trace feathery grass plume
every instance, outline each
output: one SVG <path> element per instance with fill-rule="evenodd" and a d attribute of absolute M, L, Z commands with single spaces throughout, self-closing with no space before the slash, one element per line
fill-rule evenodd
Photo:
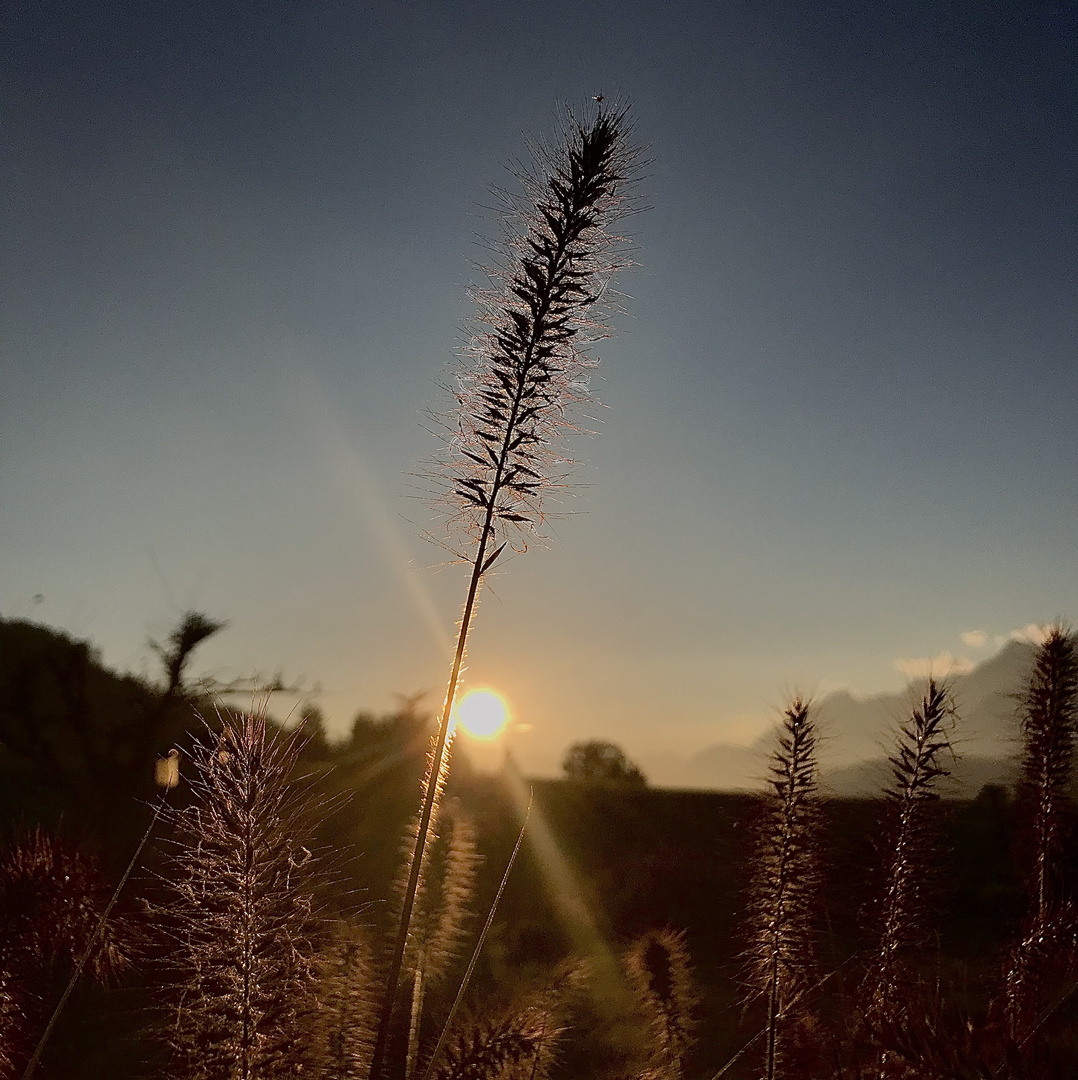
<path fill-rule="evenodd" d="M 631 986 L 647 1025 L 649 1050 L 648 1075 L 660 1080 L 681 1080 L 685 1059 L 691 1045 L 695 999 L 689 956 L 683 932 L 667 928 L 646 933 L 634 941 L 626 954 L 625 963 Z"/>
<path fill-rule="evenodd" d="M 550 984 L 526 994 L 518 1004 L 493 1020 L 470 1020 L 450 1039 L 440 1059 L 432 1062 L 426 1074 L 431 1080 L 544 1080 L 553 1064 L 557 1042 L 565 1030 L 564 1017 L 570 998 L 580 991 L 589 974 L 586 965 L 580 962 L 563 966 Z"/>
<path fill-rule="evenodd" d="M 562 1029 L 551 1014 L 539 1008 L 530 1008 L 495 1022 L 478 1022 L 451 1041 L 443 1059 L 433 1074 L 435 1080 L 542 1080 L 548 1073 L 552 1057 L 552 1048 Z"/>
<path fill-rule="evenodd" d="M 1006 962 L 1002 1008 L 1011 1037 L 1021 1044 L 1032 1038 L 1052 985 L 1072 974 L 1078 965 L 1078 915 L 1064 870 L 1065 856 L 1074 828 L 1073 774 L 1075 744 L 1078 737 L 1078 643 L 1067 627 L 1060 625 L 1051 627 L 1037 655 L 1022 701 L 1021 716 L 1024 750 L 1017 796 L 1021 838 L 1019 850 L 1029 907 L 1019 942 L 1012 948 Z"/>
<path fill-rule="evenodd" d="M 124 918 L 111 919 L 98 929 L 112 891 L 93 864 L 70 844 L 38 828 L 16 840 L 0 859 L 0 1080 L 18 1076 L 30 1057 L 33 1045 L 47 1017 L 43 996 L 51 973 L 62 963 L 76 963 L 92 948 L 87 964 L 98 982 L 106 983 L 129 964 L 134 934 Z"/>
<path fill-rule="evenodd" d="M 415 1068 L 424 1000 L 429 987 L 443 977 L 461 941 L 474 891 L 476 872 L 481 858 L 477 855 L 474 825 L 454 801 L 439 807 L 438 815 L 425 849 L 425 864 L 416 896 L 408 946 L 402 970 L 411 973 L 412 994 L 406 1074 L 411 1075 Z M 403 874 L 397 889 L 402 896 L 408 882 Z"/>
<path fill-rule="evenodd" d="M 482 858 L 477 854 L 475 831 L 472 821 L 459 807 L 455 799 L 441 806 L 426 849 L 426 864 L 416 897 L 405 967 L 414 967 L 422 955 L 426 982 L 435 981 L 443 975 L 463 937 L 464 925 L 469 916 L 477 869 Z M 403 875 L 397 890 L 402 894 L 406 885 Z"/>
<path fill-rule="evenodd" d="M 430 767 L 430 777 L 441 778 L 448 759 L 452 710 L 483 576 L 514 537 L 523 538 L 542 527 L 544 495 L 564 478 L 563 437 L 574 429 L 573 408 L 588 398 L 587 373 L 594 364 L 583 349 L 606 333 L 597 314 L 614 273 L 626 264 L 612 226 L 634 209 L 628 194 L 637 154 L 629 142 L 631 131 L 626 110 L 601 105 L 586 119 L 568 112 L 559 144 L 535 149 L 536 171 L 520 175 L 524 195 L 509 201 L 500 265 L 491 270 L 491 288 L 472 293 L 478 307 L 464 367 L 457 375 L 456 408 L 439 473 L 443 494 L 452 509 L 446 542 L 472 567 Z M 389 972 L 371 1073 L 380 1080 L 384 1066 L 393 1008 L 429 829 L 437 799 L 437 783 L 427 783 Z"/>
<path fill-rule="evenodd" d="M 817 937 L 820 914 L 822 877 L 820 854 L 821 819 L 817 789 L 816 728 L 808 703 L 797 696 L 786 708 L 779 731 L 778 745 L 771 758 L 768 805 L 758 833 L 754 877 L 751 884 L 747 921 L 747 974 L 750 987 L 766 997 L 766 1078 L 773 1080 L 786 1043 L 793 1041 L 793 1023 L 804 1009 L 800 999 L 814 981 L 817 964 Z"/>
<path fill-rule="evenodd" d="M 191 1080 L 264 1080 L 295 1075 L 305 1062 L 315 952 L 311 853 L 300 840 L 310 828 L 311 807 L 308 790 L 289 781 L 301 745 L 297 733 L 269 732 L 264 710 L 241 715 L 221 714 L 221 732 L 194 746 L 193 805 L 168 813 L 177 830 L 169 902 L 158 912 L 171 944 L 169 960 L 178 980 L 167 1037 L 178 1065 Z"/>
<path fill-rule="evenodd" d="M 928 940 L 932 910 L 930 895 L 934 863 L 938 856 L 938 820 L 932 809 L 939 799 L 936 781 L 951 774 L 941 763 L 941 755 L 952 750 L 947 725 L 954 712 L 945 686 L 930 678 L 927 690 L 908 721 L 900 726 L 895 753 L 889 757 L 892 779 L 884 791 L 885 799 L 882 851 L 885 860 L 882 895 L 879 904 L 879 943 L 865 984 L 871 996 L 871 1010 L 881 1018 L 891 1009 L 902 1005 L 896 998 L 904 981 L 904 961 Z"/>
<path fill-rule="evenodd" d="M 864 1022 L 877 1036 L 923 1019 L 917 1012 L 932 1009 L 917 981 L 911 962 L 930 937 L 933 909 L 931 893 L 938 854 L 937 780 L 951 775 L 941 762 L 941 756 L 951 751 L 948 727 L 955 714 L 946 686 L 930 678 L 924 695 L 907 722 L 900 726 L 895 752 L 889 758 L 892 782 L 884 789 L 885 803 L 881 849 L 884 859 L 881 894 L 877 912 L 879 940 L 864 980 Z M 877 1044 L 872 1068 L 876 1075 L 887 1075 L 889 1052 Z"/>
<path fill-rule="evenodd" d="M 316 1077 L 320 1080 L 362 1080 L 366 1077 L 373 1045 L 376 1001 L 373 954 L 365 935 L 355 926 L 341 921 L 334 929 L 329 943 L 323 950 L 316 967 L 319 1007 L 314 1023 L 315 1035 L 314 1061 Z"/>

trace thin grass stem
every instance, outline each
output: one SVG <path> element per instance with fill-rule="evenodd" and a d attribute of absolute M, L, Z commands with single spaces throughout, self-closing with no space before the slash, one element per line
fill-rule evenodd
<path fill-rule="evenodd" d="M 471 981 L 472 976 L 493 923 L 499 904 L 517 857 L 522 845 L 531 811 L 533 793 L 530 793 L 528 805 L 520 831 L 481 932 L 477 940 L 465 972 L 433 1052 L 423 1080 L 432 1080 L 438 1059 L 448 1041 L 453 1023 L 462 1005 Z"/>

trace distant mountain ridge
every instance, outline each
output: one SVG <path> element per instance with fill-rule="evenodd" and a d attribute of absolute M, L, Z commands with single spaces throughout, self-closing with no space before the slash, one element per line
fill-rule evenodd
<path fill-rule="evenodd" d="M 966 673 L 947 677 L 958 714 L 951 739 L 957 756 L 952 768 L 955 777 L 942 792 L 953 797 L 972 797 L 986 783 L 1013 784 L 1017 774 L 1016 756 L 1020 748 L 1017 715 L 1018 697 L 1032 666 L 1036 648 L 1027 642 L 1011 641 L 993 656 Z M 844 689 L 827 695 L 815 706 L 821 738 L 820 757 L 823 790 L 832 795 L 861 796 L 877 794 L 890 775 L 886 761 L 899 723 L 906 719 L 927 685 L 927 679 L 917 679 L 902 691 L 859 698 Z M 752 790 L 762 786 L 773 744 L 773 732 L 766 732 L 748 746 L 719 743 L 701 750 L 685 763 L 674 786 L 728 790 Z"/>

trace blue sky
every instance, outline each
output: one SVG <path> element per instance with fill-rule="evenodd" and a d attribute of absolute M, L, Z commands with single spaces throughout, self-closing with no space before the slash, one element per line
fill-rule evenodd
<path fill-rule="evenodd" d="M 231 621 L 201 658 L 218 675 L 280 670 L 322 685 L 321 704 L 340 730 L 356 709 L 389 710 L 397 693 L 438 696 L 465 576 L 418 536 L 432 520 L 414 475 L 434 450 L 422 416 L 446 403 L 438 388 L 469 312 L 465 291 L 493 220 L 482 208 L 529 136 L 552 131 L 559 103 L 623 94 L 651 159 L 639 190 L 652 209 L 632 221 L 640 266 L 622 280 L 628 312 L 600 351 L 601 435 L 578 446 L 577 487 L 549 547 L 506 563 L 480 607 L 468 680 L 500 688 L 530 731 L 516 735 L 524 762 L 550 770 L 573 738 L 612 737 L 636 757 L 756 735 L 789 689 L 893 690 L 904 680 L 896 661 L 946 653 L 976 662 L 1012 629 L 1078 612 L 1075 7 L 1067 4 L 317 3 L 44 3 L 8 5 L 3 48 L 5 238 L 0 258 L 0 614 L 38 619 L 94 640 L 117 666 L 152 671 L 146 637 L 164 635 L 189 606 Z"/>

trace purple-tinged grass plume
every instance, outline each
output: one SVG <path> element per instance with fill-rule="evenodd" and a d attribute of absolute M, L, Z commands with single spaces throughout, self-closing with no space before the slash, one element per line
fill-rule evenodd
<path fill-rule="evenodd" d="M 766 1035 L 766 1080 L 774 1080 L 787 1041 L 805 995 L 815 979 L 818 962 L 817 941 L 821 908 L 821 818 L 818 794 L 817 733 L 808 703 L 798 697 L 785 709 L 771 761 L 766 814 L 759 828 L 747 923 L 747 975 L 750 988 L 764 996 L 767 1004 Z"/>
<path fill-rule="evenodd" d="M 270 732 L 264 711 L 240 715 L 222 714 L 220 735 L 212 733 L 194 747 L 192 786 L 196 798 L 189 807 L 171 812 L 177 845 L 172 857 L 174 872 L 167 881 L 172 899 L 157 912 L 171 948 L 169 959 L 176 983 L 166 1035 L 177 1065 L 189 1080 L 274 1080 L 294 1076 L 309 1060 L 316 925 L 313 912 L 312 855 L 302 840 L 310 831 L 310 808 L 306 789 L 290 782 L 302 735 Z"/>
<path fill-rule="evenodd" d="M 1019 941 L 1010 950 L 1005 966 L 1002 1012 L 1011 1038 L 1021 1047 L 1031 1042 L 1047 1007 L 1052 989 L 1078 972 L 1078 917 L 1072 883 L 1066 879 L 1066 855 L 1075 833 L 1074 760 L 1078 731 L 1078 642 L 1064 625 L 1052 626 L 1038 652 L 1021 704 L 1021 724 L 1024 748 L 1016 802 L 1019 818 L 1019 855 L 1027 898 L 1027 912 Z"/>
<path fill-rule="evenodd" d="M 373 1080 L 381 1080 L 385 1068 L 393 1008 L 408 942 L 413 909 L 423 870 L 425 848 L 449 754 L 452 711 L 483 578 L 507 546 L 542 529 L 545 495 L 563 482 L 566 463 L 564 436 L 575 430 L 574 412 L 589 397 L 587 377 L 595 362 L 584 350 L 606 332 L 599 316 L 614 273 L 626 264 L 614 225 L 635 208 L 629 195 L 636 159 L 626 110 L 599 105 L 588 119 L 568 113 L 558 144 L 534 150 L 535 171 L 519 174 L 523 195 L 509 199 L 498 265 L 490 270 L 491 288 L 472 292 L 478 308 L 456 382 L 456 402 L 438 475 L 450 512 L 446 542 L 470 568 L 469 582 L 428 775 L 387 981 L 371 1073 Z"/>
<path fill-rule="evenodd" d="M 635 940 L 626 954 L 625 963 L 630 985 L 646 1026 L 648 1060 L 644 1075 L 655 1080 L 681 1080 L 687 1055 L 693 1040 L 693 1011 L 696 1001 L 688 952 L 683 933 L 667 928 L 646 933 Z"/>
<path fill-rule="evenodd" d="M 885 789 L 885 805 L 881 849 L 883 860 L 882 888 L 877 910 L 879 940 L 864 980 L 863 1019 L 877 1035 L 920 1023 L 932 1010 L 917 982 L 915 961 L 932 935 L 934 906 L 932 892 L 939 856 L 938 781 L 950 775 L 941 758 L 952 751 L 948 729 L 954 713 L 946 687 L 930 677 L 925 693 L 907 721 L 900 727 L 895 752 L 890 756 L 891 782 Z M 879 1075 L 886 1075 L 888 1052 L 878 1047 L 873 1068 Z"/>

